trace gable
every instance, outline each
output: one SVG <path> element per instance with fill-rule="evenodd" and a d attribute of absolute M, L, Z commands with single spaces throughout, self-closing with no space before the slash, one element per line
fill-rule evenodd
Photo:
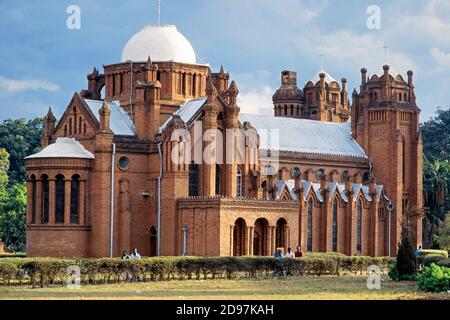
<path fill-rule="evenodd" d="M 99 127 L 99 123 L 91 111 L 86 105 L 83 98 L 77 93 L 75 93 L 57 125 L 53 134 L 57 137 L 88 137 L 93 136 Z"/>

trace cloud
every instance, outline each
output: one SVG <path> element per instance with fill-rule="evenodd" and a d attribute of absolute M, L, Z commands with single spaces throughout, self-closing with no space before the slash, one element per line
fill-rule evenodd
<path fill-rule="evenodd" d="M 437 64 L 437 68 L 442 71 L 442 69 L 446 69 L 450 70 L 450 52 L 447 53 L 436 47 L 433 47 L 430 51 L 430 53 L 433 59 Z"/>
<path fill-rule="evenodd" d="M 250 113 L 268 115 L 272 114 L 273 112 L 272 96 L 276 89 L 272 88 L 268 83 L 272 76 L 270 72 L 266 70 L 261 70 L 254 73 L 249 73 L 231 74 L 231 78 L 235 79 L 240 92 L 238 96 L 238 104 L 242 113 Z"/>
<path fill-rule="evenodd" d="M 18 80 L 8 79 L 0 75 L 0 88 L 2 88 L 9 92 L 15 92 L 33 90 L 44 90 L 54 92 L 59 90 L 59 85 L 46 81 L 40 80 L 30 80 L 32 79 L 24 80 Z"/>

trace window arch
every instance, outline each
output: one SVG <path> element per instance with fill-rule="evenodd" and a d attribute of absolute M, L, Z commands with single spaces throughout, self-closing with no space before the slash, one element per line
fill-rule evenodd
<path fill-rule="evenodd" d="M 77 132 L 77 111 L 76 107 L 73 108 L 74 116 L 74 130 L 73 128 L 74 132 L 72 133 L 76 134 Z"/>
<path fill-rule="evenodd" d="M 237 169 L 236 178 L 236 195 L 237 197 L 241 197 L 243 196 L 242 189 L 242 172 L 240 167 L 238 165 Z"/>
<path fill-rule="evenodd" d="M 337 252 L 338 231 L 338 216 L 337 218 L 338 212 L 338 203 L 337 199 L 335 199 L 333 205 L 333 213 L 332 232 L 332 250 L 333 252 Z"/>
<path fill-rule="evenodd" d="M 56 198 L 55 207 L 55 222 L 58 223 L 64 223 L 64 219 L 65 189 L 65 185 L 64 176 L 62 175 L 57 175 L 56 177 L 56 181 L 55 200 Z"/>
<path fill-rule="evenodd" d="M 221 180 L 222 175 L 221 170 L 221 166 L 217 164 L 216 165 L 215 182 L 215 194 L 217 195 L 221 195 Z"/>
<path fill-rule="evenodd" d="M 72 177 L 71 186 L 71 192 L 70 213 L 70 223 L 74 224 L 78 224 L 79 222 L 79 205 L 80 193 L 79 195 L 80 187 L 80 178 L 77 174 Z"/>
<path fill-rule="evenodd" d="M 361 199 L 359 199 L 357 205 L 357 248 L 356 247 L 357 252 L 361 253 L 362 247 L 362 210 L 363 208 Z"/>
<path fill-rule="evenodd" d="M 310 197 L 308 201 L 308 209 L 307 207 L 308 212 L 307 231 L 307 251 L 312 251 L 313 245 L 313 219 L 312 215 L 313 207 L 313 201 L 311 197 Z"/>
<path fill-rule="evenodd" d="M 81 134 L 83 133 L 82 126 L 83 125 L 82 121 L 82 117 L 80 115 L 79 120 L 79 124 L 78 124 L 79 126 L 78 133 Z"/>
<path fill-rule="evenodd" d="M 399 93 L 399 101 L 402 101 L 402 95 L 403 94 Z"/>
<path fill-rule="evenodd" d="M 199 194 L 199 168 L 197 164 L 196 164 L 192 161 L 190 165 L 189 166 L 189 196 L 198 196 Z"/>
<path fill-rule="evenodd" d="M 328 120 L 327 118 L 328 122 L 332 122 L 333 120 L 332 112 L 330 111 L 328 111 Z"/>
<path fill-rule="evenodd" d="M 38 204 L 38 205 L 42 205 L 42 220 L 44 224 L 50 223 L 49 222 L 49 180 L 47 175 L 43 175 L 42 178 L 42 203 Z"/>
<path fill-rule="evenodd" d="M 284 105 L 284 115 L 286 116 L 288 113 L 287 109 L 287 105 Z"/>
<path fill-rule="evenodd" d="M 72 119 L 70 116 L 69 121 L 69 135 L 72 135 Z"/>

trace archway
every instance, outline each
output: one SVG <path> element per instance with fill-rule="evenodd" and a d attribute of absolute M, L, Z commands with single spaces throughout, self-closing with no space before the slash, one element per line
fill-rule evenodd
<path fill-rule="evenodd" d="M 284 218 L 280 218 L 277 222 L 276 227 L 276 248 L 284 248 L 285 253 L 286 252 L 288 247 L 288 243 L 289 231 L 287 222 Z"/>
<path fill-rule="evenodd" d="M 254 236 L 253 247 L 253 251 L 254 255 L 258 255 L 261 256 L 269 254 L 270 256 L 270 248 L 267 247 L 268 230 L 269 224 L 266 218 L 260 218 L 255 221 Z"/>
<path fill-rule="evenodd" d="M 150 256 L 157 256 L 157 231 L 155 227 L 153 225 L 150 229 Z"/>
<path fill-rule="evenodd" d="M 245 255 L 245 251 L 246 247 L 245 242 L 246 237 L 247 227 L 245 220 L 241 218 L 238 218 L 235 222 L 233 230 L 233 256 L 240 256 Z"/>

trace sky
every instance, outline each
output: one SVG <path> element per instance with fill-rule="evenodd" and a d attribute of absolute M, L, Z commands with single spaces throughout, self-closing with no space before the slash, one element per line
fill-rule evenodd
<path fill-rule="evenodd" d="M 422 122 L 433 116 L 438 108 L 449 109 L 450 102 L 450 0 L 400 0 L 396 1 L 370 0 L 161 0 L 161 23 L 175 25 L 191 42 L 200 62 L 207 63 L 217 72 L 222 64 L 236 82 L 240 91 L 238 102 L 242 112 L 272 114 L 272 95 L 280 85 L 280 71 L 285 70 L 297 71 L 300 88 L 320 70 L 321 66 L 337 80 L 347 78 L 349 95 L 355 87 L 359 91 L 361 67 L 367 67 L 369 75 L 382 73 L 382 65 L 388 63 L 392 69 L 406 77 L 406 70 L 413 70 L 417 102 L 422 111 L 421 118 Z M 88 87 L 86 77 L 95 66 L 101 70 L 103 65 L 119 62 L 122 50 L 127 41 L 146 24 L 154 24 L 157 20 L 157 0 L 132 0 L 128 1 L 110 0 L 42 0 L 38 1 L 0 0 L 0 120 L 23 117 L 28 119 L 45 115 L 50 106 L 60 118 L 74 93 Z M 80 29 L 67 29 L 67 9 L 71 4 L 80 7 Z M 374 4 L 379 10 L 379 14 L 371 9 Z"/>

